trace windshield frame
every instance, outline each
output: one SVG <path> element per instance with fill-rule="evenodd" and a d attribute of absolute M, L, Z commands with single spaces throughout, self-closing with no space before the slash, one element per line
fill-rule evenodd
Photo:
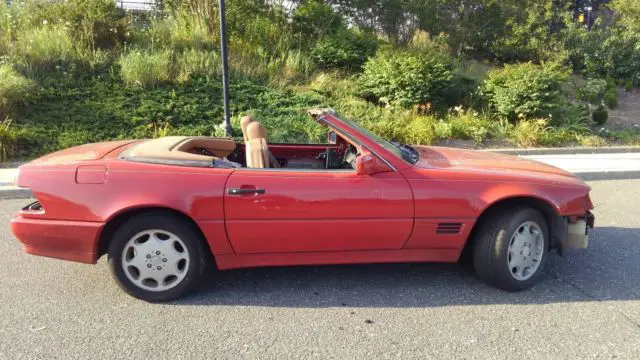
<path fill-rule="evenodd" d="M 370 139 L 390 153 L 409 164 L 414 165 L 419 159 L 419 152 L 410 145 L 402 144 L 395 145 L 394 143 L 384 139 L 368 130 L 356 122 L 341 115 L 336 112 L 332 112 L 332 115 L 344 122 L 352 128 L 359 132 Z M 415 158 L 412 156 L 411 151 L 415 154 Z M 403 151 L 405 149 L 410 152 Z"/>

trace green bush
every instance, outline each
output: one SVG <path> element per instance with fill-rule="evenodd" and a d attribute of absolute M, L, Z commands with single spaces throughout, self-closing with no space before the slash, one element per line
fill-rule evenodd
<path fill-rule="evenodd" d="M 452 124 L 441 119 L 435 123 L 434 128 L 435 138 L 441 140 L 446 140 L 450 139 L 453 135 Z"/>
<path fill-rule="evenodd" d="M 407 124 L 403 131 L 403 143 L 421 145 L 429 145 L 435 140 L 435 130 L 434 125 L 435 121 L 433 117 L 416 116 L 409 122 Z"/>
<path fill-rule="evenodd" d="M 517 118 L 532 118 L 538 116 L 547 116 L 564 103 L 562 85 L 566 77 L 563 72 L 554 67 L 537 65 L 530 63 L 523 63 L 515 65 L 508 65 L 501 69 L 495 69 L 488 72 L 487 78 L 484 83 L 482 89 L 490 104 L 499 114 L 513 120 Z"/>
<path fill-rule="evenodd" d="M 11 65 L 0 65 L 0 119 L 3 120 L 8 116 L 12 106 L 17 103 L 25 102 L 33 92 L 35 88 L 33 82 L 15 71 Z"/>
<path fill-rule="evenodd" d="M 122 55 L 119 60 L 119 64 L 121 68 L 121 76 L 125 83 L 131 86 L 139 86 L 144 88 L 149 87 L 153 87 L 170 79 L 171 53 L 167 50 L 153 53 L 145 52 L 138 50 L 133 50 L 128 53 Z"/>
<path fill-rule="evenodd" d="M 611 77 L 610 83 L 615 87 L 616 80 L 631 79 L 635 85 L 640 85 L 640 34 L 627 33 L 611 27 L 600 27 L 588 32 L 575 28 L 568 27 L 565 31 L 564 45 L 569 53 L 569 60 L 575 72 L 590 77 Z"/>
<path fill-rule="evenodd" d="M 317 65 L 322 68 L 342 68 L 354 70 L 360 69 L 369 57 L 374 55 L 377 49 L 377 43 L 376 39 L 355 31 L 346 29 L 331 36 L 326 36 L 319 40 L 311 51 L 312 58 Z"/>
<path fill-rule="evenodd" d="M 620 34 L 614 33 L 604 42 L 602 51 L 604 58 L 604 66 L 610 75 L 616 79 L 632 79 L 635 85 L 640 85 L 640 34 Z"/>
<path fill-rule="evenodd" d="M 631 80 L 626 80 L 624 84 L 624 88 L 625 92 L 632 92 L 633 88 L 633 81 Z"/>
<path fill-rule="evenodd" d="M 599 125 L 603 125 L 607 122 L 608 118 L 608 112 L 604 106 L 600 106 L 600 107 L 593 111 L 592 116 L 594 122 Z"/>
<path fill-rule="evenodd" d="M 566 103 L 558 108 L 554 113 L 550 124 L 552 127 L 565 129 L 575 133 L 582 133 L 589 132 L 592 124 L 593 124 L 589 108 L 590 105 L 583 103 Z"/>
<path fill-rule="evenodd" d="M 69 27 L 71 35 L 85 46 L 92 48 L 110 48 L 123 43 L 126 39 L 126 34 L 128 30 L 128 22 L 125 11 L 117 7 L 115 1 L 109 0 L 67 0 L 63 2 L 45 2 L 39 1 L 31 2 L 30 10 L 32 14 L 29 19 L 37 25 L 47 20 L 49 24 L 63 25 Z"/>
<path fill-rule="evenodd" d="M 588 147 L 599 147 L 606 146 L 607 144 L 605 139 L 597 135 L 587 135 L 583 136 L 581 135 L 576 137 L 581 146 Z"/>
<path fill-rule="evenodd" d="M 447 115 L 446 120 L 451 125 L 451 136 L 458 139 L 471 139 L 480 144 L 485 141 L 490 134 L 490 124 L 488 119 L 480 116 L 472 110 L 462 110 L 462 108 L 458 108 Z"/>
<path fill-rule="evenodd" d="M 617 94 L 617 90 L 614 88 L 608 89 L 604 96 L 604 101 L 607 106 L 611 109 L 613 109 L 618 106 Z"/>
<path fill-rule="evenodd" d="M 534 120 L 522 120 L 517 122 L 511 133 L 511 138 L 518 147 L 534 147 L 540 145 L 543 141 L 545 134 L 549 132 L 548 121 L 544 119 L 536 119 Z"/>
<path fill-rule="evenodd" d="M 390 111 L 383 108 L 381 113 L 376 114 L 376 121 L 370 120 L 363 121 L 363 126 L 372 132 L 386 139 L 409 144 L 427 145 L 431 144 L 436 137 L 435 126 L 435 119 L 431 117 L 417 115 L 407 111 Z"/>
<path fill-rule="evenodd" d="M 600 102 L 603 98 L 607 90 L 608 86 L 608 81 L 601 79 L 588 79 L 584 86 L 583 86 L 577 90 L 578 95 L 578 99 L 585 101 L 592 104 L 596 104 Z"/>
<path fill-rule="evenodd" d="M 17 34 L 23 31 L 46 25 L 64 26 L 68 28 L 70 33 L 80 46 L 87 47 L 92 49 L 99 48 L 105 49 L 120 45 L 125 41 L 129 23 L 125 11 L 117 7 L 114 0 L 77 0 L 53 1 L 25 0 L 27 1 L 13 1 L 10 9 Z"/>
<path fill-rule="evenodd" d="M 549 127 L 541 134 L 538 140 L 539 145 L 548 147 L 557 146 L 567 146 L 573 145 L 581 139 L 587 137 L 577 133 L 573 132 L 563 128 L 559 128 Z"/>
<path fill-rule="evenodd" d="M 430 103 L 439 104 L 445 103 L 454 83 L 454 69 L 452 60 L 449 56 L 438 51 L 388 51 L 380 52 L 374 57 L 369 59 L 364 66 L 364 71 L 361 76 L 361 81 L 363 88 L 363 96 L 376 98 L 383 102 L 398 106 L 405 107 Z"/>
<path fill-rule="evenodd" d="M 296 8 L 292 20 L 292 25 L 293 35 L 299 46 L 307 46 L 317 40 L 335 33 L 344 28 L 343 19 L 331 6 L 322 2 L 313 0 L 303 0 Z"/>

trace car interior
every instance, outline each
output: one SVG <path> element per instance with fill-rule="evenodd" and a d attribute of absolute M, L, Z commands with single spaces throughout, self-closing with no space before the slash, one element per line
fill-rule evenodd
<path fill-rule="evenodd" d="M 124 151 L 119 157 L 123 160 L 185 166 L 208 167 L 254 168 L 261 169 L 267 168 L 329 170 L 355 170 L 359 149 L 348 141 L 331 130 L 328 134 L 328 144 L 269 144 L 268 139 L 268 133 L 264 126 L 249 115 L 240 120 L 244 143 L 237 142 L 227 138 L 174 136 L 165 137 L 142 142 Z"/>

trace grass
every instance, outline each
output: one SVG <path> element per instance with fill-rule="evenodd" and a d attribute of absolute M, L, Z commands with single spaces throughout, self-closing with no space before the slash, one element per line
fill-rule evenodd
<path fill-rule="evenodd" d="M 215 50 L 219 41 L 218 33 L 212 33 L 209 29 L 206 24 L 193 18 L 179 14 L 178 15 L 152 19 L 148 25 L 134 32 L 133 38 L 133 42 L 135 46 L 151 52 L 165 50 L 181 51 L 192 49 L 203 51 L 208 51 Z"/>
<path fill-rule="evenodd" d="M 58 25 L 50 25 L 25 30 L 18 33 L 18 39 L 16 42 L 16 55 L 23 57 L 29 65 L 48 70 L 53 70 L 57 66 L 59 67 L 68 65 L 78 59 L 78 53 L 76 50 L 76 45 L 70 35 L 66 27 Z"/>
<path fill-rule="evenodd" d="M 11 18 L 8 14 L 7 6 L 4 1 L 0 3 L 0 56 L 9 54 L 12 45 L 11 40 Z"/>
<path fill-rule="evenodd" d="M 152 53 L 139 50 L 134 50 L 122 55 L 119 60 L 119 64 L 121 69 L 121 76 L 123 80 L 127 85 L 145 88 L 154 87 L 169 80 L 171 76 L 171 52 L 167 50 Z"/>
<path fill-rule="evenodd" d="M 519 147 L 535 147 L 540 145 L 544 135 L 549 129 L 547 120 L 541 119 L 534 120 L 523 120 L 518 122 L 512 131 L 512 138 Z"/>
<path fill-rule="evenodd" d="M 0 118 L 7 116 L 13 105 L 20 103 L 24 103 L 33 93 L 35 89 L 35 85 L 32 81 L 18 73 L 11 65 L 0 65 Z"/>
<path fill-rule="evenodd" d="M 12 122 L 10 118 L 5 118 L 5 120 L 0 123 L 0 162 L 4 162 L 7 161 L 15 155 L 16 151 L 16 134 L 14 130 L 10 127 Z"/>
<path fill-rule="evenodd" d="M 178 55 L 176 59 L 176 64 L 177 80 L 182 83 L 192 77 L 203 76 L 214 76 L 220 74 L 220 59 L 217 52 L 192 49 L 189 49 Z"/>

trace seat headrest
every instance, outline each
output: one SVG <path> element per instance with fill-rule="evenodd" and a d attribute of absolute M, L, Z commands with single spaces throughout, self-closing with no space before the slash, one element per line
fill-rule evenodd
<path fill-rule="evenodd" d="M 262 138 L 266 140 L 268 140 L 268 135 L 267 131 L 259 122 L 255 121 L 253 121 L 248 124 L 246 128 L 246 133 L 248 142 L 250 140 Z"/>
<path fill-rule="evenodd" d="M 247 133 L 247 126 L 251 123 L 256 121 L 256 119 L 249 115 L 247 115 L 242 118 L 240 122 L 240 126 L 242 131 L 244 140 L 245 142 L 248 140 Z"/>

